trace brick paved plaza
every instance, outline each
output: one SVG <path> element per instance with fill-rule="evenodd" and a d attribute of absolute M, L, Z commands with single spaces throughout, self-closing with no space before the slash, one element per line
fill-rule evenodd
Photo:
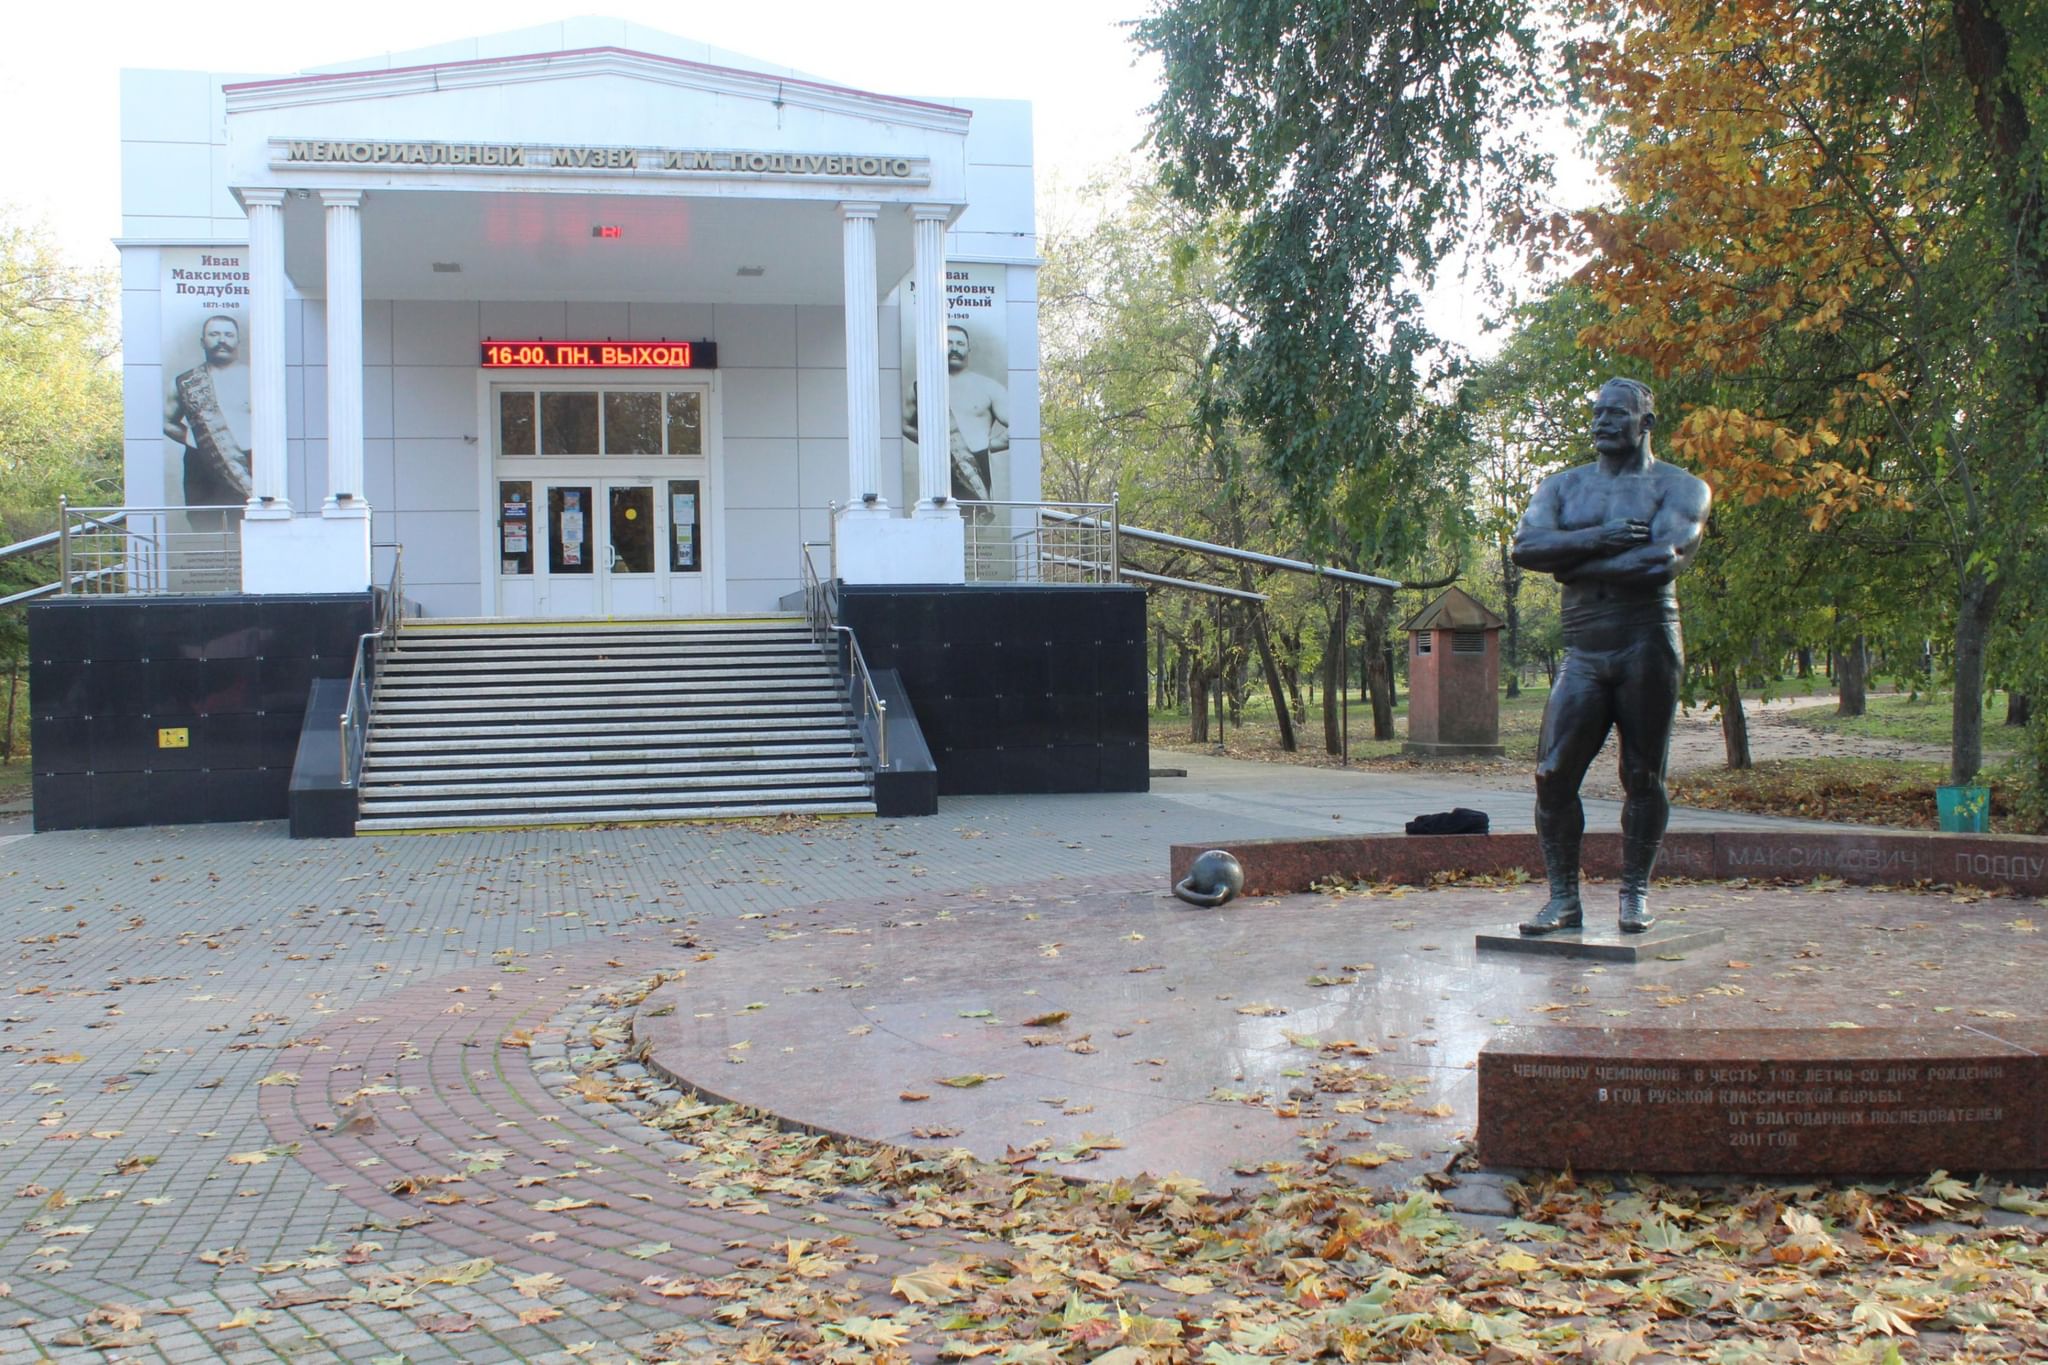
<path fill-rule="evenodd" d="M 1014 895 L 1158 888 L 1173 840 L 1395 830 L 1410 815 L 1462 803 L 1489 809 L 1499 829 L 1527 829 L 1527 800 L 1446 777 L 1344 773 L 1175 757 L 1191 776 L 1158 779 L 1151 795 L 956 799 L 926 820 L 502 833 L 293 843 L 274 824 L 52 834 L 0 839 L 0 904 L 12 943 L 1 988 L 0 1362 L 58 1357 L 169 1360 L 625 1360 L 654 1340 L 685 1355 L 704 1301 L 660 1295 L 664 1277 L 709 1276 L 792 1238 L 841 1238 L 875 1283 L 948 1252 L 945 1240 L 907 1236 L 853 1202 L 720 1197 L 691 1150 L 575 1080 L 602 1042 L 623 1040 L 614 992 L 717 950 L 738 917 L 806 907 L 1001 906 Z M 1769 824 L 1679 813 L 1678 824 Z M 1594 802 L 1595 827 L 1616 813 Z"/>

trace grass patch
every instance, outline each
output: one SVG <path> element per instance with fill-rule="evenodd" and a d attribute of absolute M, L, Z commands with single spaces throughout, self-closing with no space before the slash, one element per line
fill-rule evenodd
<path fill-rule="evenodd" d="M 1830 757 L 1760 761 L 1750 770 L 1704 769 L 1671 779 L 1672 800 L 1692 807 L 1891 827 L 1932 829 L 1937 827 L 1935 787 L 1947 779 L 1946 764 L 1891 759 Z M 2037 832 L 2017 829 L 2004 786 L 1992 782 L 1992 823 L 1996 832 Z"/>
<path fill-rule="evenodd" d="M 1842 717 L 1826 706 L 1800 710 L 1788 718 L 1794 724 L 1821 732 L 1887 740 L 1948 746 L 1952 736 L 1952 708 L 1949 694 L 1942 693 L 1872 695 L 1867 700 L 1866 713 L 1859 717 Z M 2006 702 L 2005 693 L 1997 692 L 1986 701 L 1983 735 L 1986 752 L 2009 752 L 2016 746 L 2018 732 L 2002 726 Z"/>
<path fill-rule="evenodd" d="M 1299 751 L 1291 755 L 1280 749 L 1279 728 L 1269 703 L 1262 695 L 1247 706 L 1243 723 L 1226 726 L 1224 753 L 1232 757 L 1315 766 L 1338 766 L 1342 760 L 1324 752 L 1321 703 L 1310 704 L 1306 720 L 1296 724 Z M 1533 763 L 1547 688 L 1527 687 L 1513 700 L 1502 699 L 1500 715 L 1501 740 L 1508 761 Z M 1395 739 L 1382 741 L 1373 740 L 1370 702 L 1353 699 L 1350 712 L 1350 751 L 1352 764 L 1401 760 L 1407 731 L 1406 692 L 1394 716 Z M 1215 753 L 1215 721 L 1211 711 L 1211 740 L 1200 743 L 1189 739 L 1189 717 L 1186 711 L 1170 709 L 1151 712 L 1150 741 L 1155 752 Z M 1443 762 L 1435 762 L 1434 770 L 1445 770 Z"/>
<path fill-rule="evenodd" d="M 26 760 L 0 764 L 0 804 L 8 804 L 29 798 L 32 785 L 32 769 Z"/>

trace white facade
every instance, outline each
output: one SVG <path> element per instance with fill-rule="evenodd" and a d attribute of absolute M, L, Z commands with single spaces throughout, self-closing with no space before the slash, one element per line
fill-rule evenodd
<path fill-rule="evenodd" d="M 200 422 L 178 417 L 177 380 L 202 358 L 182 340 L 209 303 L 171 282 L 170 271 L 219 247 L 249 290 L 233 299 L 247 381 L 221 370 L 222 409 L 248 459 L 241 573 L 250 591 L 357 590 L 389 573 L 389 542 L 403 545 L 407 594 L 438 616 L 742 613 L 768 609 L 800 583 L 799 544 L 827 540 L 837 502 L 841 576 L 872 581 L 960 581 L 960 519 L 947 478 L 948 433 L 932 421 L 905 438 L 905 405 L 902 285 L 952 265 L 994 282 L 1007 398 L 997 497 L 1035 501 L 1039 487 L 1036 269 L 1029 106 L 1012 101 L 909 101 L 836 87 L 614 20 L 581 20 L 289 78 L 133 70 L 123 74 L 123 262 L 128 504 L 141 507 L 197 502 L 187 462 Z M 487 370 L 479 355 L 489 341 L 714 342 L 715 370 Z M 525 570 L 507 553 L 506 488 L 525 481 L 533 521 Z M 631 539 L 609 539 L 599 519 L 645 518 L 659 571 L 640 575 Z M 548 565 L 569 506 L 587 514 L 576 559 Z M 944 328 L 922 357 L 926 393 L 947 384 Z M 541 439 L 513 429 L 526 391 L 544 395 Z M 581 414 L 607 412 L 605 448 L 583 449 Z M 665 411 L 664 438 L 629 422 Z M 554 164 L 560 147 L 602 164 Z M 689 537 L 677 536 L 684 506 L 699 516 Z"/>

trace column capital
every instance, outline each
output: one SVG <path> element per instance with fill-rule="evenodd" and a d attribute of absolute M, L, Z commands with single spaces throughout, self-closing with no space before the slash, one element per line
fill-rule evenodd
<path fill-rule="evenodd" d="M 281 208 L 287 193 L 284 189 L 263 187 L 261 188 L 243 188 L 239 193 L 245 209 L 260 206 Z"/>
<path fill-rule="evenodd" d="M 882 206 L 876 201 L 841 201 L 838 206 L 842 219 L 847 220 L 865 219 L 872 220 L 878 218 Z"/>
<path fill-rule="evenodd" d="M 914 204 L 909 207 L 909 214 L 913 221 L 937 221 L 942 223 L 951 217 L 956 206 L 943 204 Z"/>
<path fill-rule="evenodd" d="M 324 189 L 318 192 L 325 207 L 344 207 L 359 208 L 364 198 L 364 191 L 357 189 Z"/>

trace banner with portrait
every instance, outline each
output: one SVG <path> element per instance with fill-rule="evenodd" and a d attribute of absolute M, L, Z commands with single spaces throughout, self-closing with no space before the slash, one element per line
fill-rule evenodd
<path fill-rule="evenodd" d="M 162 249 L 160 311 L 165 449 L 163 505 L 181 507 L 239 507 L 249 499 L 253 426 L 248 315 L 251 299 L 248 248 L 241 246 Z M 230 520 L 219 513 L 194 513 L 189 516 L 193 530 Z"/>
<path fill-rule="evenodd" d="M 978 502 L 1008 500 L 1011 488 L 1009 442 L 1011 420 L 1008 369 L 1007 268 L 998 264 L 949 263 L 944 267 L 948 394 L 947 419 L 952 498 Z M 904 285 L 902 298 L 903 506 L 915 505 L 920 492 L 916 447 L 923 406 L 916 387 L 915 282 Z"/>
<path fill-rule="evenodd" d="M 145 575 L 159 592 L 220 592 L 240 589 L 239 541 L 240 511 L 250 494 L 253 419 L 250 371 L 249 314 L 252 297 L 247 246 L 165 247 L 160 254 L 161 415 L 165 442 L 158 505 L 193 510 L 147 518 L 146 562 L 128 565 L 129 576 Z"/>

